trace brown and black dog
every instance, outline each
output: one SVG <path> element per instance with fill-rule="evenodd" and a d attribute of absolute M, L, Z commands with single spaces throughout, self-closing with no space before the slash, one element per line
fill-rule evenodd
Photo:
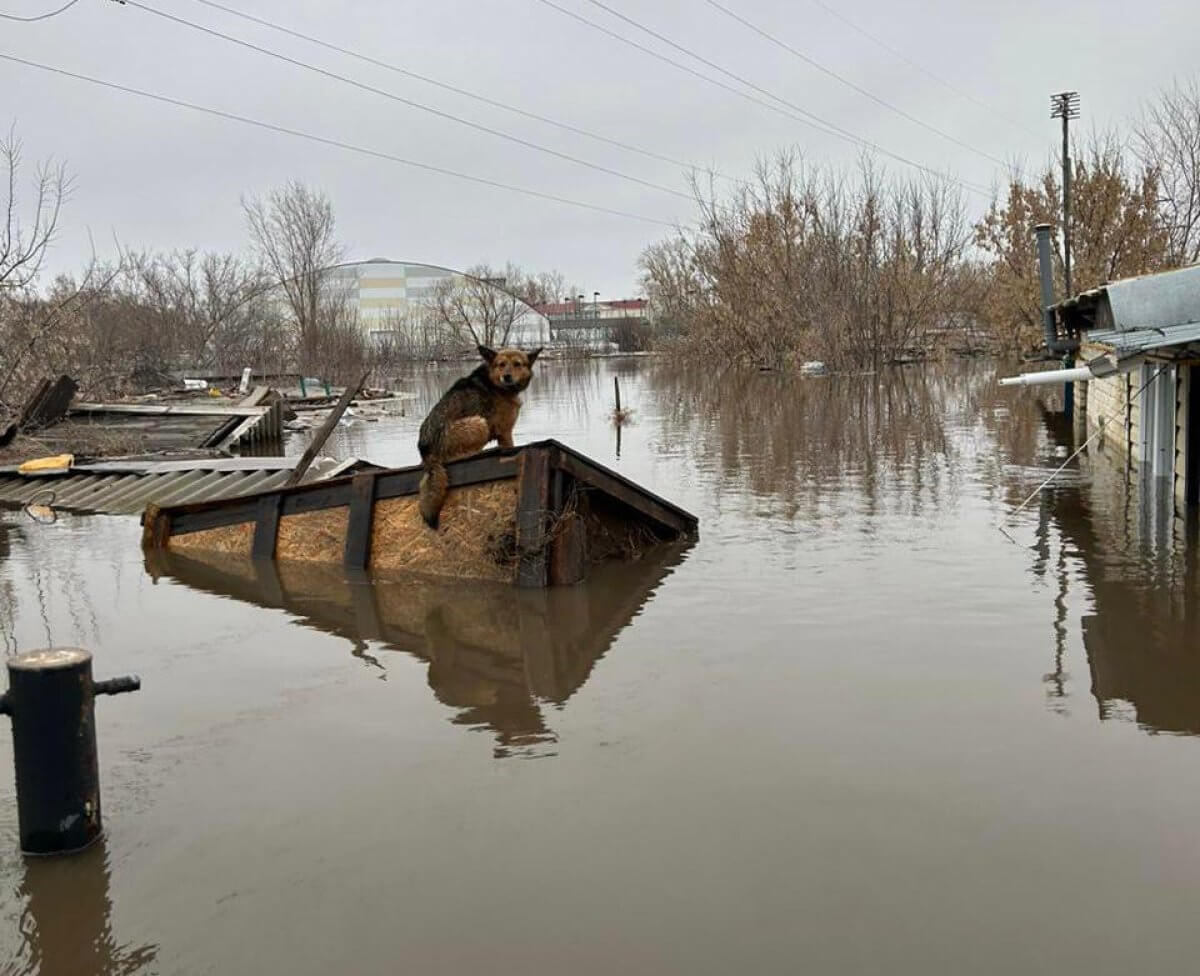
<path fill-rule="evenodd" d="M 448 488 L 448 476 L 444 466 L 445 462 L 477 453 L 493 438 L 503 448 L 513 447 L 512 433 L 521 405 L 519 394 L 527 388 L 532 377 L 532 367 L 542 348 L 527 353 L 516 349 L 493 350 L 482 345 L 477 348 L 484 362 L 469 375 L 456 381 L 432 409 L 421 425 L 418 442 L 424 473 L 420 485 L 419 511 L 429 526 L 436 529 Z"/>

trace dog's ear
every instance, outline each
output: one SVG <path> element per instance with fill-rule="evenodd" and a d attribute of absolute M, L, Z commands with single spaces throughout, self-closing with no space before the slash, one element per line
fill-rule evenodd
<path fill-rule="evenodd" d="M 543 350 L 544 347 L 538 347 L 537 349 L 527 353 L 528 365 L 532 366 L 537 358 Z"/>
<path fill-rule="evenodd" d="M 497 355 L 496 351 L 481 344 L 477 347 L 480 355 L 485 362 L 490 365 Z"/>

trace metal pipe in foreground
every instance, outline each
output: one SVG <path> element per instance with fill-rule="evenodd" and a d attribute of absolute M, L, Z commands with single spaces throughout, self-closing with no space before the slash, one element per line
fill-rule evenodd
<path fill-rule="evenodd" d="M 1048 370 L 1023 374 L 1011 377 L 1002 378 L 998 381 L 1001 386 L 1019 386 L 1052 385 L 1074 382 L 1084 382 L 1097 377 L 1088 366 L 1067 369 Z"/>
<path fill-rule="evenodd" d="M 28 652 L 8 660 L 9 690 L 0 697 L 0 712 L 12 717 L 20 844 L 23 852 L 36 855 L 67 853 L 85 848 L 101 836 L 102 830 L 99 779 L 93 702 L 96 694 L 117 694 L 140 689 L 140 678 L 131 676 L 92 682 L 92 654 L 78 648 L 56 648 Z"/>

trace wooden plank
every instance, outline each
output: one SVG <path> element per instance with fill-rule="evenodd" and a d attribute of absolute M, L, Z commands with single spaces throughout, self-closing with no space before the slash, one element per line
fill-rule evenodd
<path fill-rule="evenodd" d="M 61 375 L 58 379 L 52 382 L 39 397 L 30 401 L 23 414 L 20 426 L 27 430 L 37 430 L 54 424 L 65 415 L 78 388 L 76 381 L 67 375 Z"/>
<path fill-rule="evenodd" d="M 567 586 L 576 584 L 585 578 L 588 559 L 586 526 L 583 519 L 572 510 L 561 515 L 555 525 L 550 547 L 549 584 L 555 586 Z"/>
<path fill-rule="evenodd" d="M 265 420 L 266 414 L 258 416 L 247 417 L 241 420 L 234 418 L 232 424 L 224 424 L 205 440 L 201 447 L 227 448 L 236 445 L 248 437 L 253 440 L 253 436 L 257 429 Z"/>
<path fill-rule="evenodd" d="M 516 579 L 517 584 L 524 587 L 544 587 L 547 583 L 547 525 L 549 517 L 550 451 L 544 447 L 530 446 L 521 451 L 516 520 L 516 544 L 518 556 Z"/>
<path fill-rule="evenodd" d="M 53 382 L 49 377 L 43 377 L 39 382 L 32 393 L 26 401 L 18 420 L 18 426 L 23 427 L 27 419 L 48 392 Z"/>
<path fill-rule="evenodd" d="M 356 383 L 347 386 L 339 401 L 315 433 L 288 481 L 287 486 L 297 485 L 330 435 L 353 398 L 367 378 L 368 373 L 363 373 Z"/>
<path fill-rule="evenodd" d="M 198 470 L 218 472 L 267 471 L 291 470 L 295 463 L 295 458 L 273 457 L 214 457 L 210 456 L 172 461 L 147 460 L 137 461 L 100 461 L 74 465 L 72 470 L 77 473 L 150 474 L 171 473 Z"/>
<path fill-rule="evenodd" d="M 229 442 L 232 434 L 246 424 L 256 422 L 252 419 L 244 419 L 238 416 L 231 416 L 225 420 L 203 438 L 197 446 L 201 448 L 216 448 L 224 446 Z"/>
<path fill-rule="evenodd" d="M 553 447 L 559 456 L 568 456 L 590 469 L 606 475 L 657 505 L 678 516 L 681 520 L 694 528 L 698 526 L 698 519 L 688 511 L 613 470 L 578 452 L 557 440 L 549 439 L 540 443 Z"/>
<path fill-rule="evenodd" d="M 258 512 L 258 501 L 253 496 L 229 501 L 218 501 L 195 503 L 173 507 L 171 511 L 171 535 L 178 535 L 247 522 L 255 522 Z M 214 506 L 196 511 L 187 511 L 194 506 Z"/>
<path fill-rule="evenodd" d="M 162 511 L 152 503 L 147 506 L 142 518 L 143 526 L 143 538 L 142 543 L 143 549 L 165 549 L 172 532 L 172 520 L 170 515 Z"/>
<path fill-rule="evenodd" d="M 564 450 L 558 452 L 555 461 L 555 465 L 578 480 L 606 493 L 677 535 L 691 535 L 695 533 L 698 519 L 646 491 L 631 482 L 600 466 L 582 459 L 573 452 Z"/>
<path fill-rule="evenodd" d="M 258 496 L 257 516 L 251 550 L 251 557 L 256 560 L 270 560 L 274 557 L 283 497 L 277 493 Z"/>
<path fill-rule="evenodd" d="M 265 385 L 259 385 L 254 388 L 252 392 L 237 404 L 244 407 L 261 406 L 270 393 L 270 387 Z"/>
<path fill-rule="evenodd" d="M 268 412 L 270 408 L 265 406 L 243 406 L 231 403 L 211 404 L 194 404 L 190 403 L 168 404 L 146 404 L 78 402 L 72 405 L 71 413 L 102 413 L 125 414 L 148 416 L 164 416 L 168 415 L 213 417 L 232 416 L 246 417 L 261 416 Z"/>
<path fill-rule="evenodd" d="M 512 479 L 518 476 L 518 458 L 516 454 L 501 455 L 490 452 L 446 464 L 450 487 L 459 487 L 491 481 Z M 381 500 L 417 494 L 424 471 L 418 466 L 393 470 L 381 474 L 376 497 Z"/>
<path fill-rule="evenodd" d="M 344 551 L 343 565 L 350 569 L 365 569 L 369 563 L 376 487 L 378 475 L 373 471 L 354 476 L 350 493 L 349 512 Z"/>

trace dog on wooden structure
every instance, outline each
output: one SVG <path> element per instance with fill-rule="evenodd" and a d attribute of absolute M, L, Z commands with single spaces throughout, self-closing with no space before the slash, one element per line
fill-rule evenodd
<path fill-rule="evenodd" d="M 481 345 L 477 348 L 484 362 L 470 374 L 456 381 L 431 410 L 421 425 L 418 444 L 424 470 L 419 492 L 419 510 L 426 523 L 436 530 L 448 489 L 446 462 L 478 453 L 492 439 L 502 448 L 513 448 L 513 429 L 521 406 L 520 393 L 527 388 L 532 377 L 532 367 L 542 347 L 528 353 L 515 349 L 494 350 Z"/>

